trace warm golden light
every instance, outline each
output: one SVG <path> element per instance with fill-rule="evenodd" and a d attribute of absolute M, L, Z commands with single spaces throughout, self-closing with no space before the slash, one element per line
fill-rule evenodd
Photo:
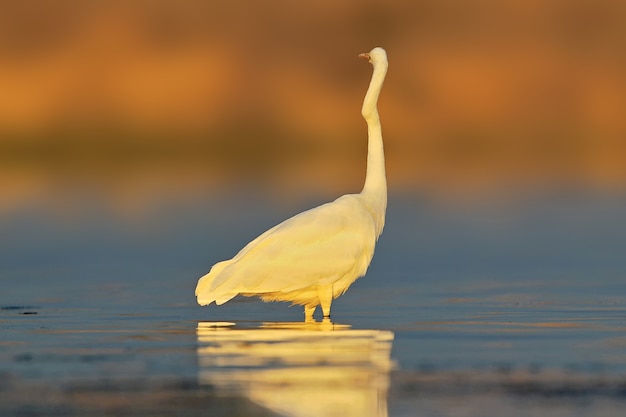
<path fill-rule="evenodd" d="M 295 193 L 301 189 L 341 193 L 358 187 L 364 170 L 363 124 L 358 112 L 368 71 L 355 66 L 356 53 L 383 44 L 395 60 L 381 103 L 391 189 L 430 190 L 448 192 L 572 185 L 613 190 L 626 188 L 626 63 L 623 51 L 626 40 L 626 2 L 613 0 L 595 0 L 538 2 L 473 0 L 464 2 L 397 2 L 287 3 L 167 1 L 118 2 L 62 0 L 51 3 L 35 1 L 0 2 L 0 185 L 3 191 L 0 213 L 45 202 L 76 183 L 97 190 L 118 208 L 147 208 L 156 195 L 174 193 L 186 199 L 205 189 L 260 179 L 274 189 Z"/>
<path fill-rule="evenodd" d="M 337 325 L 329 322 L 313 323 L 268 323 L 259 328 L 241 328 L 223 323 L 199 322 L 197 330 L 198 341 L 199 379 L 201 384 L 215 387 L 219 392 L 245 396 L 252 401 L 281 415 L 289 416 L 360 417 L 387 417 L 387 392 L 389 384 L 389 373 L 393 365 L 390 357 L 393 335 L 390 331 L 366 330 L 354 330 L 344 325 Z"/>

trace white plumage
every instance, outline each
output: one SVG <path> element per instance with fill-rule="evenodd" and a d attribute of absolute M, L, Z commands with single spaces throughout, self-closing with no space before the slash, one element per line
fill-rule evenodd
<path fill-rule="evenodd" d="M 199 305 L 207 305 L 213 302 L 220 305 L 239 295 L 260 297 L 265 301 L 286 301 L 305 306 L 305 320 L 311 320 L 317 306 L 321 305 L 325 317 L 329 317 L 332 300 L 343 294 L 354 281 L 365 274 L 373 256 L 376 242 L 384 226 L 387 197 L 384 156 L 381 128 L 377 108 L 378 97 L 387 71 L 387 56 L 383 48 L 375 48 L 368 53 L 359 55 L 373 64 L 373 74 L 362 108 L 362 114 L 368 125 L 368 151 L 366 180 L 362 193 L 345 195 L 333 201 L 306 211 L 288 219 L 265 232 L 248 244 L 232 259 L 216 263 L 208 273 L 199 279 L 195 292 Z"/>

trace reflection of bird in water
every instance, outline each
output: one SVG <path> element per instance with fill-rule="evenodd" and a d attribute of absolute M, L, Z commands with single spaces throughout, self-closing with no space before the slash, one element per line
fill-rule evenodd
<path fill-rule="evenodd" d="M 247 245 L 232 259 L 217 263 L 198 282 L 195 292 L 199 305 L 207 305 L 215 301 L 219 306 L 239 294 L 246 296 L 257 296 L 266 301 L 285 301 L 304 306 L 306 320 L 312 320 L 316 306 L 321 305 L 324 317 L 330 317 L 331 304 L 333 299 L 343 294 L 356 279 L 365 274 L 373 256 L 376 241 L 383 229 L 387 202 L 387 192 L 382 134 L 377 108 L 377 102 L 387 70 L 387 57 L 384 48 L 375 48 L 368 53 L 359 55 L 373 64 L 373 74 L 362 108 L 362 114 L 368 125 L 368 148 L 366 180 L 362 193 L 345 195 L 331 202 L 301 213 L 266 231 Z"/>
<path fill-rule="evenodd" d="M 394 365 L 390 356 L 394 334 L 388 331 L 372 330 L 353 330 L 348 326 L 329 323 L 269 323 L 260 328 L 242 328 L 221 323 L 208 323 L 200 322 L 197 327 L 199 371 L 199 382 L 203 385 L 208 385 L 230 396 L 243 396 L 256 403 L 283 416 L 300 417 L 387 417 L 387 393 L 389 385 L 389 374 Z"/>

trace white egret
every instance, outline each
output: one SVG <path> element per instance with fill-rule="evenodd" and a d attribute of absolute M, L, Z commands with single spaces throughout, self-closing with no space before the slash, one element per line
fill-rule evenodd
<path fill-rule="evenodd" d="M 388 64 L 385 50 L 379 47 L 358 56 L 369 61 L 373 66 L 373 73 L 362 107 L 362 114 L 368 126 L 368 149 L 365 185 L 359 194 L 347 194 L 331 202 L 303 212 L 288 219 L 263 233 L 244 247 L 231 259 L 216 263 L 207 274 L 199 279 L 195 292 L 199 305 L 207 305 L 214 302 L 219 306 L 237 295 L 260 297 L 263 301 L 284 301 L 304 306 L 305 320 L 312 320 L 316 307 L 321 304 L 324 317 L 329 319 L 332 300 L 343 294 L 354 281 L 365 274 L 373 256 L 376 242 L 383 230 L 387 201 L 387 190 L 382 133 L 377 107 L 378 98 L 386 75 Z"/>

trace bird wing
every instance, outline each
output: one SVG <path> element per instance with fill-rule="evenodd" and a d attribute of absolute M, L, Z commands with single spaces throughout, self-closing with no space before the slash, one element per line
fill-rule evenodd
<path fill-rule="evenodd" d="M 293 291 L 315 285 L 328 285 L 351 273 L 355 279 L 364 274 L 373 255 L 376 236 L 374 222 L 371 215 L 357 195 L 346 195 L 334 201 L 296 215 L 267 231 L 248 244 L 233 259 L 216 264 L 206 276 L 207 282 L 200 291 L 208 291 L 215 294 L 225 294 L 231 297 L 239 293 L 256 293 Z"/>

